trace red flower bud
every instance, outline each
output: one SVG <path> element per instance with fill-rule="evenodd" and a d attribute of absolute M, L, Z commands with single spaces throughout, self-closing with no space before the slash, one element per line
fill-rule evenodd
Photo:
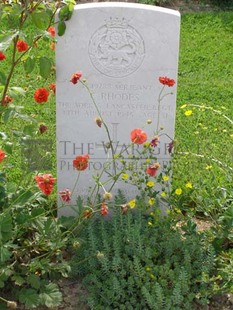
<path fill-rule="evenodd" d="M 148 174 L 153 177 L 156 175 L 157 171 L 160 167 L 160 164 L 158 163 L 154 163 L 156 164 L 150 165 L 149 168 L 148 166 L 146 170 L 147 174 Z"/>
<path fill-rule="evenodd" d="M 170 87 L 174 86 L 175 82 L 175 80 L 173 79 L 171 79 L 165 76 L 166 77 L 159 77 L 159 82 L 164 85 L 168 85 L 166 86 Z"/>
<path fill-rule="evenodd" d="M 108 212 L 108 208 L 107 205 L 103 203 L 101 206 L 101 210 L 100 210 L 102 215 L 105 216 L 107 215 L 109 211 Z"/>
<path fill-rule="evenodd" d="M 18 40 L 16 44 L 16 47 L 19 52 L 23 52 L 27 51 L 28 47 L 29 48 L 28 44 L 24 41 L 22 40 Z"/>
<path fill-rule="evenodd" d="M 74 83 L 72 84 L 77 84 L 77 83 L 80 79 L 82 76 L 82 72 L 81 71 L 77 71 L 77 72 L 73 74 L 70 80 L 70 82 Z"/>

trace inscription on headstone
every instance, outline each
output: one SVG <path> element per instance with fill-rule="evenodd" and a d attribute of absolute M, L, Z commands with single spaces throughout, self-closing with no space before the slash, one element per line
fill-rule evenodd
<path fill-rule="evenodd" d="M 109 149 L 105 146 L 108 141 L 107 134 L 103 127 L 99 128 L 95 123 L 95 119 L 98 115 L 96 109 L 86 88 L 79 82 L 74 86 L 70 81 L 72 74 L 79 70 L 83 73 L 95 101 L 104 120 L 108 126 L 111 137 L 113 149 L 117 152 L 125 151 L 126 155 L 136 154 L 142 146 L 134 145 L 127 149 L 130 142 L 130 132 L 136 128 L 143 128 L 147 133 L 152 138 L 157 127 L 162 128 L 159 146 L 154 151 L 161 164 L 161 169 L 169 163 L 170 157 L 167 147 L 174 135 L 176 100 L 176 84 L 172 89 L 173 95 L 166 96 L 159 109 L 158 96 L 162 87 L 158 80 L 160 76 L 167 76 L 173 79 L 177 79 L 180 15 L 177 11 L 152 6 L 126 3 L 100 3 L 77 5 L 70 21 L 68 21 L 65 35 L 57 38 L 56 56 L 57 76 L 56 89 L 57 103 L 57 150 L 58 192 L 68 188 L 72 190 L 79 172 L 73 168 L 73 160 L 77 155 L 90 154 L 90 159 L 88 169 L 81 172 L 78 184 L 72 196 L 72 206 L 78 195 L 88 195 L 89 187 L 94 185 L 93 177 L 101 173 L 103 167 L 112 171 Z M 114 189 L 121 188 L 126 191 L 129 198 L 134 198 L 136 192 L 135 188 L 118 181 Z M 73 213 L 68 205 L 59 211 L 60 215 Z M 152 124 L 146 125 L 148 119 L 152 119 Z M 111 184 L 106 184 L 106 191 Z M 160 115 L 158 125 L 158 111 Z M 134 164 L 140 166 L 140 162 Z"/>

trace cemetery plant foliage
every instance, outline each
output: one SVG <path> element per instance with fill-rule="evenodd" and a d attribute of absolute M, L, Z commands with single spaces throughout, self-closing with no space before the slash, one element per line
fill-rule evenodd
<path fill-rule="evenodd" d="M 195 224 L 190 221 L 180 229 L 174 226 L 173 220 L 169 217 L 164 218 L 155 213 L 147 215 L 137 211 L 123 214 L 117 210 L 111 220 L 107 221 L 102 218 L 95 218 L 89 221 L 84 232 L 86 241 L 82 245 L 73 261 L 73 272 L 84 277 L 83 281 L 88 290 L 88 303 L 91 309 L 173 309 L 193 309 L 194 301 L 203 305 L 207 303 L 210 286 L 209 278 L 213 275 L 215 260 L 215 252 L 211 245 L 205 247 L 203 235 L 198 234 L 195 228 Z M 80 265 L 80 261 L 86 262 Z"/>
<path fill-rule="evenodd" d="M 59 34 L 63 34 L 66 26 L 66 21 L 71 17 L 75 1 L 71 0 L 54 2 L 48 1 L 6 1 L 2 0 L 0 6 L 0 17 L 2 25 L 8 25 L 0 31 L 0 107 L 1 124 L 0 141 L 0 292 L 0 303 L 6 303 L 8 308 L 16 309 L 18 301 L 24 304 L 29 310 L 43 304 L 49 308 L 59 305 L 62 300 L 62 295 L 56 283 L 57 279 L 68 276 L 70 268 L 66 258 L 66 251 L 70 241 L 69 232 L 57 218 L 52 203 L 49 198 L 55 184 L 55 179 L 51 174 L 40 171 L 33 173 L 27 172 L 22 180 L 13 181 L 8 175 L 9 169 L 14 170 L 14 163 L 10 160 L 16 149 L 20 147 L 28 149 L 27 141 L 34 141 L 47 130 L 47 126 L 40 123 L 36 116 L 27 113 L 22 104 L 27 90 L 31 90 L 31 100 L 40 105 L 45 105 L 55 92 L 55 84 L 47 85 L 47 78 L 53 73 L 54 59 L 43 55 L 39 55 L 38 51 L 41 45 L 46 44 L 49 49 L 54 49 L 55 41 L 54 15 L 61 8 L 58 21 Z M 17 85 L 15 78 L 19 67 L 23 69 L 26 77 L 36 70 L 46 86 L 37 87 L 34 80 L 34 85 L 25 89 L 25 85 Z M 2 130 L 12 122 L 12 129 L 6 133 Z M 29 31 L 28 25 L 32 25 L 32 31 Z M 15 128 L 16 123 L 19 129 Z"/>
<path fill-rule="evenodd" d="M 105 169 L 94 177 L 95 184 L 86 200 L 74 196 L 81 175 L 87 171 L 91 158 L 91 154 L 77 154 L 71 161 L 77 177 L 72 189 L 65 188 L 57 192 L 62 206 L 72 208 L 77 216 L 69 218 L 57 218 L 56 189 L 56 178 L 48 159 L 51 155 L 50 151 L 34 154 L 29 151 L 55 125 L 43 122 L 44 115 L 48 117 L 54 110 L 51 104 L 54 100 L 56 92 L 56 84 L 47 82 L 55 75 L 53 52 L 56 46 L 54 18 L 57 13 L 56 29 L 59 37 L 65 34 L 67 22 L 71 19 L 76 0 L 54 1 L 2 0 L 0 7 L 0 21 L 4 26 L 0 31 L 0 238 L 0 303 L 6 304 L 8 308 L 16 309 L 18 301 L 30 309 L 43 305 L 49 308 L 56 307 L 62 302 L 62 295 L 57 284 L 58 279 L 72 275 L 82 274 L 89 291 L 88 302 L 93 309 L 182 309 L 189 309 L 194 301 L 205 305 L 212 293 L 231 290 L 232 271 L 229 267 L 232 261 L 232 254 L 229 250 L 232 246 L 232 201 L 229 197 L 229 189 L 218 188 L 215 197 L 200 196 L 198 189 L 189 179 L 184 186 L 176 186 L 170 191 L 171 167 L 167 166 L 162 172 L 158 159 L 154 154 L 164 133 L 160 125 L 160 110 L 166 96 L 171 96 L 176 81 L 171 77 L 155 76 L 154 82 L 160 86 L 156 124 L 153 135 L 149 136 L 146 129 L 154 123 L 149 118 L 143 126 L 134 128 L 128 134 L 128 144 L 123 146 L 119 153 L 114 146 L 109 127 L 102 114 L 85 77 L 80 68 L 75 68 L 72 76 L 67 77 L 71 87 L 85 88 L 96 111 L 95 125 L 98 130 L 104 130 L 108 139 L 104 146 L 107 155 Z M 128 201 L 120 191 L 114 198 L 113 189 L 119 180 L 138 188 L 138 196 Z M 197 233 L 195 224 L 188 218 L 197 214 L 204 215 L 212 220 L 215 226 L 205 233 Z M 170 142 L 167 147 L 170 158 L 183 158 L 187 155 L 172 138 L 168 137 Z M 187 121 L 192 118 L 195 110 L 209 110 L 207 106 L 189 105 L 182 108 Z M 20 149 L 29 156 L 21 160 L 23 173 L 18 179 L 15 155 L 20 158 Z M 158 210 L 161 202 L 169 203 L 168 217 L 163 219 Z M 128 160 L 141 163 L 141 169 L 136 170 L 128 164 Z M 228 121 L 232 126 L 232 121 L 225 114 L 210 110 Z M 214 163 L 225 169 L 224 163 L 214 158 Z M 37 108 L 28 109 L 25 101 L 35 104 Z M 189 157 L 199 158 L 203 155 L 188 152 Z M 40 47 L 49 52 L 41 56 Z M 177 228 L 176 220 L 182 222 L 181 228 Z M 136 156 L 128 151 L 137 148 Z M 205 170 L 213 169 L 210 163 Z M 33 169 L 27 171 L 25 164 Z M 229 183 L 233 180 L 229 173 Z M 84 241 L 80 248 L 80 238 Z M 69 259 L 76 249 L 73 259 Z M 219 268 L 216 272 L 216 259 Z M 119 162 L 122 169 L 117 169 Z M 206 186 L 203 179 L 202 188 Z M 82 228 L 83 235 L 78 232 Z M 113 167 L 110 173 L 109 166 Z M 208 161 L 213 162 L 209 156 Z"/>

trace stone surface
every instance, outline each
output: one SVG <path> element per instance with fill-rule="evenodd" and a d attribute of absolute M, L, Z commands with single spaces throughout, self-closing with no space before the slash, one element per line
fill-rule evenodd
<path fill-rule="evenodd" d="M 111 152 L 104 145 L 109 141 L 103 125 L 100 129 L 95 122 L 98 113 L 86 88 L 79 82 L 74 86 L 70 81 L 72 74 L 80 70 L 86 80 L 103 119 L 108 126 L 114 150 L 118 153 L 125 149 L 124 153 L 137 153 L 137 148 L 126 149 L 126 145 L 130 144 L 130 132 L 135 128 L 143 128 L 147 133 L 148 139 L 152 139 L 158 127 L 164 128 L 160 132 L 160 144 L 154 151 L 161 164 L 161 169 L 169 163 L 170 157 L 167 150 L 167 146 L 174 136 L 176 97 L 176 85 L 167 91 L 173 91 L 173 95 L 165 96 L 160 107 L 160 117 L 158 123 L 158 97 L 162 87 L 158 80 L 159 76 L 167 76 L 176 80 L 177 76 L 179 40 L 180 13 L 176 11 L 152 6 L 128 3 L 99 3 L 77 5 L 71 20 L 66 23 L 67 27 L 65 35 L 57 38 L 56 56 L 57 76 L 56 88 L 57 106 L 57 150 L 58 192 L 67 188 L 72 189 L 79 173 L 73 169 L 72 162 L 77 155 L 89 153 L 90 157 L 88 169 L 80 173 L 79 180 L 73 195 L 72 206 L 78 195 L 88 196 L 90 186 L 94 184 L 93 177 L 101 173 L 103 166 L 107 167 L 106 162 L 110 162 Z M 135 188 L 118 181 L 115 188 L 125 189 L 129 198 L 134 198 L 136 193 Z M 60 215 L 72 213 L 70 206 L 59 211 Z M 105 187 L 107 191 L 111 188 L 112 183 L 108 182 Z M 103 180 L 107 180 L 108 176 L 104 174 Z M 147 124 L 148 119 L 152 120 L 152 124 Z M 112 164 L 108 169 L 112 174 Z"/>

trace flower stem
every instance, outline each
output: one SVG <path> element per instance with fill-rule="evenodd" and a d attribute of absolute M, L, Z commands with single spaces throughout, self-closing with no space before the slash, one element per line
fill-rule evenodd
<path fill-rule="evenodd" d="M 109 130 L 107 125 L 104 120 L 98 107 L 95 101 L 93 94 L 88 85 L 84 82 L 80 80 L 81 84 L 85 87 L 90 95 L 92 101 L 97 111 L 99 117 L 100 117 L 106 131 L 108 138 L 111 151 L 112 154 L 113 164 L 114 173 L 116 174 L 117 173 L 116 164 L 114 158 L 115 153 L 113 147 L 111 138 Z"/>

